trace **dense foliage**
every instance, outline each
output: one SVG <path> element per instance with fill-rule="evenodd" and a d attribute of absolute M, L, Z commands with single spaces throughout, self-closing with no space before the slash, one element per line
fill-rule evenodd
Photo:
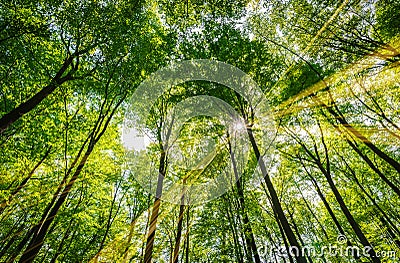
<path fill-rule="evenodd" d="M 313 0 L 261 1 L 199 1 L 132 0 L 98 1 L 2 0 L 0 7 L 0 262 L 318 262 L 398 262 L 400 255 L 400 5 L 396 0 L 328 1 Z M 131 105 L 130 98 L 140 83 L 160 68 L 186 59 L 206 59 L 222 61 L 241 69 L 253 79 L 264 93 L 272 118 L 269 124 L 253 115 L 255 110 L 236 92 L 219 84 L 206 81 L 192 81 L 173 86 L 155 102 L 147 120 L 138 120 L 137 133 L 148 134 L 150 142 L 133 149 L 122 140 L 125 112 Z M 237 157 L 230 132 L 213 117 L 201 116 L 190 119 L 181 127 L 175 148 L 167 152 L 162 131 L 168 128 L 172 108 L 180 102 L 198 95 L 212 96 L 228 103 L 244 120 L 248 154 L 245 159 Z M 190 202 L 182 189 L 182 203 L 170 203 L 164 200 L 170 186 L 162 179 L 194 185 L 221 176 L 234 178 L 221 195 L 207 202 Z M 207 153 L 214 146 L 219 152 L 210 157 Z M 292 248 L 306 249 L 309 253 L 297 253 Z M 337 251 L 323 250 L 330 247 Z"/>

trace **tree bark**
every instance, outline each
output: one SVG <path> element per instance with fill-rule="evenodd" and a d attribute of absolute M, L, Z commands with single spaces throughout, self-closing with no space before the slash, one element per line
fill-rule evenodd
<path fill-rule="evenodd" d="M 35 229 L 35 233 L 24 252 L 19 260 L 19 263 L 33 262 L 34 259 L 43 245 L 44 240 L 48 230 L 50 226 L 62 205 L 66 199 L 86 163 L 89 156 L 94 148 L 94 144 L 90 144 L 85 154 L 81 160 L 75 172 L 62 192 L 59 198 L 54 205 L 51 210 L 49 214 L 45 218 L 44 222 L 41 224 L 40 228 Z"/>
<path fill-rule="evenodd" d="M 47 86 L 43 87 L 39 92 L 26 101 L 22 103 L 17 107 L 1 117 L 0 122 L 0 135 L 5 132 L 6 129 L 21 117 L 36 107 L 40 103 L 49 95 L 59 86 L 65 82 L 72 79 L 72 71 L 68 72 L 64 77 L 63 75 L 71 65 L 75 56 L 69 56 L 64 62 L 60 69 Z"/>
<path fill-rule="evenodd" d="M 48 147 L 50 148 L 46 151 L 44 155 L 39 161 L 32 169 L 29 173 L 11 194 L 8 198 L 8 200 L 4 202 L 0 205 L 0 214 L 2 214 L 5 209 L 6 208 L 8 203 L 10 203 L 17 194 L 22 190 L 33 175 L 38 167 L 43 163 L 48 156 L 51 150 L 51 147 Z"/>
<path fill-rule="evenodd" d="M 314 156 L 311 152 L 303 143 L 299 142 L 302 147 L 315 163 L 325 177 L 342 211 L 353 230 L 363 246 L 365 247 L 369 247 L 370 257 L 371 260 L 376 263 L 381 262 L 377 256 L 375 251 L 372 245 L 368 240 L 362 231 L 360 227 L 353 217 L 344 201 L 333 180 L 330 173 L 330 165 L 328 152 L 327 147 L 325 143 L 323 135 L 321 130 L 322 142 L 324 148 L 326 160 L 326 164 L 327 168 L 324 167 L 320 160 L 321 160 L 319 156 L 317 151 L 314 153 L 318 156 Z M 316 148 L 315 144 L 314 146 L 315 150 Z"/>
<path fill-rule="evenodd" d="M 238 232 L 236 228 L 236 224 L 234 218 L 232 207 L 230 201 L 226 199 L 224 199 L 226 204 L 227 213 L 230 229 L 231 227 L 232 235 L 234 240 L 235 250 L 236 255 L 238 263 L 243 263 L 243 256 L 240 244 Z"/>
<path fill-rule="evenodd" d="M 32 262 L 35 258 L 43 245 L 44 240 L 49 228 L 58 212 L 68 196 L 72 188 L 82 171 L 86 163 L 96 144 L 105 132 L 111 120 L 120 104 L 124 101 L 125 95 L 115 104 L 114 109 L 108 108 L 111 112 L 108 117 L 104 114 L 99 114 L 96 124 L 94 126 L 92 131 L 87 138 L 69 170 L 64 177 L 55 194 L 53 195 L 53 199 L 42 215 L 41 221 L 30 230 L 27 236 L 26 242 L 28 242 L 29 238 L 33 235 L 28 245 L 19 260 L 19 263 Z M 65 184 L 69 173 L 78 161 L 80 155 L 87 141 L 90 141 L 84 155 L 80 160 L 78 165 L 70 180 Z M 23 241 L 19 245 L 21 251 L 25 244 Z M 63 189 L 59 197 L 58 198 L 58 193 Z M 103 104 L 106 102 L 106 99 Z"/>
<path fill-rule="evenodd" d="M 164 150 L 162 150 L 160 155 L 159 168 L 157 187 L 156 192 L 156 196 L 153 204 L 152 215 L 151 213 L 150 223 L 146 245 L 144 257 L 144 263 L 151 263 L 156 229 L 158 216 L 159 214 L 159 209 L 161 201 L 163 182 L 165 176 L 166 168 L 166 154 Z"/>
<path fill-rule="evenodd" d="M 282 207 L 275 189 L 273 185 L 259 151 L 258 146 L 255 140 L 251 127 L 247 127 L 247 132 L 260 168 L 263 176 L 271 198 L 273 210 L 274 210 L 280 223 L 282 224 L 282 228 L 286 235 L 292 250 L 294 249 L 298 251 L 292 251 L 295 255 L 296 261 L 299 263 L 307 263 L 306 259 L 301 253 L 302 249 L 296 238 L 294 233 L 290 226 Z"/>
<path fill-rule="evenodd" d="M 181 197 L 181 202 L 179 211 L 178 220 L 177 233 L 175 243 L 173 257 L 173 263 L 178 263 L 179 255 L 180 244 L 182 233 L 183 220 L 185 208 L 185 190 L 186 192 L 185 185 L 185 179 L 183 182 L 183 187 Z"/>
<path fill-rule="evenodd" d="M 254 258 L 254 262 L 259 263 L 261 262 L 260 258 L 255 241 L 254 235 L 249 218 L 247 212 L 245 208 L 245 201 L 244 196 L 243 189 L 239 176 L 237 168 L 237 165 L 234 153 L 232 150 L 232 147 L 229 138 L 229 134 L 228 137 L 228 144 L 230 153 L 231 161 L 235 177 L 237 193 L 238 193 L 240 210 L 243 217 L 245 240 L 249 249 L 251 250 Z"/>

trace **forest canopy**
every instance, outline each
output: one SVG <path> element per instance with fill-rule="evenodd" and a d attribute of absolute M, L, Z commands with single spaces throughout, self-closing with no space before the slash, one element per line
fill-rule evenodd
<path fill-rule="evenodd" d="M 399 262 L 400 252 L 400 2 L 393 0 L 330 1 L 312 0 L 264 0 L 258 1 L 202 0 L 171 1 L 161 0 L 38 0 L 1 0 L 0 5 L 0 262 L 158 262 L 182 263 L 197 262 L 310 262 Z"/>

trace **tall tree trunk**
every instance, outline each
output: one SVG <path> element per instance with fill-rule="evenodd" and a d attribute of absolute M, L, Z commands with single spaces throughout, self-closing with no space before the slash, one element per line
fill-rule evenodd
<path fill-rule="evenodd" d="M 185 245 L 186 243 L 185 259 L 185 263 L 189 263 L 189 252 L 190 250 L 189 243 L 190 245 L 189 240 L 189 230 L 190 226 L 189 224 L 190 220 L 189 213 L 189 205 L 187 209 L 186 222 L 186 238 Z"/>
<path fill-rule="evenodd" d="M 86 145 L 90 139 L 90 134 L 83 143 L 78 152 L 74 160 L 71 164 L 68 170 L 65 174 L 62 180 L 58 186 L 50 202 L 46 207 L 42 214 L 40 221 L 35 225 L 31 227 L 24 237 L 17 246 L 17 249 L 11 254 L 9 262 L 14 262 L 15 259 L 29 241 L 33 234 L 39 230 L 41 226 L 45 221 L 48 215 L 58 198 L 63 188 L 67 183 L 68 178 L 70 174 L 73 170 L 78 162 L 82 154 L 85 149 Z"/>
<path fill-rule="evenodd" d="M 72 225 L 73 219 L 72 217 L 65 232 L 57 248 L 56 252 L 53 256 L 50 262 L 51 263 L 55 263 L 60 255 L 62 254 L 63 247 L 65 242 L 69 237 L 72 232 L 70 230 Z"/>
<path fill-rule="evenodd" d="M 263 161 L 257 145 L 252 131 L 251 127 L 247 127 L 247 132 L 260 168 L 263 176 L 271 198 L 273 210 L 274 210 L 280 223 L 282 224 L 283 231 L 284 231 L 287 238 L 291 247 L 292 252 L 295 254 L 296 261 L 299 263 L 307 263 L 306 259 L 301 253 L 302 249 L 296 238 L 294 233 L 289 224 L 280 202 L 278 196 L 267 171 L 265 164 Z"/>
<path fill-rule="evenodd" d="M 69 56 L 64 62 L 60 69 L 47 86 L 43 87 L 39 92 L 26 101 L 22 103 L 17 107 L 1 117 L 0 122 L 0 135 L 5 132 L 6 129 L 12 124 L 25 114 L 32 110 L 57 88 L 59 86 L 65 82 L 72 79 L 72 75 L 73 69 L 64 76 L 64 74 L 71 65 L 75 56 Z"/>
<path fill-rule="evenodd" d="M 179 254 L 180 244 L 182 232 L 183 220 L 185 208 L 185 191 L 186 193 L 185 185 L 186 181 L 184 179 L 183 183 L 183 187 L 181 195 L 181 202 L 179 211 L 178 220 L 177 233 L 175 243 L 173 257 L 173 263 L 178 263 Z"/>
<path fill-rule="evenodd" d="M 94 147 L 94 143 L 90 143 L 88 148 L 85 154 L 81 160 L 75 172 L 62 192 L 59 198 L 55 204 L 52 208 L 50 212 L 45 218 L 44 222 L 40 226 L 40 228 L 35 229 L 35 232 L 32 238 L 24 252 L 19 260 L 19 263 L 32 262 L 37 255 L 43 244 L 45 237 L 50 226 L 58 212 L 61 207 L 65 201 L 73 186 L 81 172 L 86 163 L 88 158 L 92 151 Z"/>
<path fill-rule="evenodd" d="M 225 199 L 226 206 L 229 225 L 231 228 L 232 234 L 234 241 L 235 251 L 237 259 L 237 260 L 239 263 L 243 263 L 243 256 L 240 244 L 238 232 L 236 228 L 236 224 L 234 220 L 234 217 L 231 204 L 229 200 Z"/>
<path fill-rule="evenodd" d="M 3 202 L 4 203 L 0 204 L 0 214 L 2 214 L 5 209 L 6 208 L 8 203 L 10 203 L 17 194 L 22 190 L 33 175 L 37 169 L 45 160 L 48 156 L 50 152 L 52 147 L 50 146 L 43 156 L 39 161 L 31 170 L 29 173 L 17 187 L 10 195 L 8 198 L 8 200 Z"/>
<path fill-rule="evenodd" d="M 277 222 L 280 232 L 281 233 L 284 244 L 289 260 L 290 263 L 294 263 L 293 257 L 291 253 L 290 246 L 290 244 L 288 242 L 287 237 L 285 233 L 279 220 L 277 218 Z M 275 217 L 276 219 L 276 215 L 275 213 Z"/>
<path fill-rule="evenodd" d="M 291 221 L 292 224 L 295 232 L 302 246 L 305 247 L 305 244 L 301 236 L 301 234 L 293 217 L 292 213 L 289 213 L 289 214 Z M 313 262 L 309 254 L 306 254 L 306 256 L 309 262 L 312 263 L 313 263 Z"/>
<path fill-rule="evenodd" d="M 35 258 L 43 245 L 43 242 L 50 226 L 61 207 L 67 198 L 72 188 L 82 171 L 86 163 L 96 144 L 104 134 L 110 122 L 116 111 L 125 98 L 126 95 L 120 98 L 118 102 L 114 106 L 111 110 L 111 104 L 109 107 L 110 113 L 108 117 L 105 113 L 99 115 L 95 125 L 94 126 L 92 131 L 85 141 L 72 165 L 68 171 L 72 171 L 72 167 L 74 167 L 87 141 L 89 140 L 89 144 L 83 157 L 80 159 L 79 164 L 67 184 L 65 185 L 66 180 L 70 172 L 66 173 L 62 182 L 58 187 L 51 203 L 46 209 L 46 210 L 42 215 L 41 221 L 35 226 L 31 230 L 28 234 L 26 242 L 28 242 L 29 238 L 33 235 L 27 247 L 20 258 L 19 263 L 32 262 Z M 58 194 L 63 186 L 64 188 L 58 198 Z M 22 249 L 25 244 L 21 242 L 20 245 Z M 107 100 L 103 101 L 104 106 Z M 55 200 L 54 206 L 51 206 Z"/>
<path fill-rule="evenodd" d="M 137 217 L 130 222 L 130 224 L 128 238 L 126 242 L 126 246 L 122 254 L 122 262 L 125 263 L 128 261 L 128 257 L 129 247 L 131 246 L 131 242 L 133 237 L 134 229 L 137 221 Z"/>
<path fill-rule="evenodd" d="M 382 151 L 366 137 L 359 131 L 350 124 L 347 121 L 341 112 L 333 99 L 332 95 L 328 86 L 328 91 L 327 89 L 329 100 L 329 106 L 324 103 L 314 95 L 313 98 L 315 98 L 319 104 L 329 112 L 340 124 L 343 127 L 351 134 L 358 139 L 378 156 L 387 163 L 391 166 L 400 174 L 400 163 L 395 160 L 391 157 Z"/>
<path fill-rule="evenodd" d="M 151 196 L 149 193 L 148 199 L 148 203 L 147 207 L 148 207 L 147 211 L 146 224 L 144 234 L 145 236 L 143 238 L 147 235 L 150 223 L 151 216 L 150 212 L 151 208 L 150 207 L 151 200 Z M 144 258 L 145 244 L 147 243 L 143 242 L 141 248 L 140 258 Z M 130 262 L 132 260 L 131 258 Z"/>
<path fill-rule="evenodd" d="M 376 209 L 377 209 L 390 225 L 393 229 L 393 230 L 399 234 L 400 234 L 400 230 L 397 227 L 392 221 L 385 211 L 383 211 L 383 210 L 375 200 L 371 194 L 367 192 L 367 191 L 362 185 L 358 179 L 354 170 L 350 168 L 349 164 L 348 164 L 344 158 L 342 158 L 346 166 L 350 171 L 351 176 L 356 184 L 372 203 Z"/>
<path fill-rule="evenodd" d="M 241 214 L 243 217 L 243 219 L 245 239 L 246 242 L 248 247 L 252 252 L 254 258 L 254 262 L 259 263 L 261 262 L 260 258 L 255 241 L 254 235 L 249 218 L 247 212 L 245 208 L 245 202 L 242 184 L 238 174 L 237 165 L 234 153 L 232 149 L 232 146 L 229 139 L 229 133 L 228 136 L 228 143 L 230 154 L 231 161 L 235 177 L 236 185 L 237 192 L 239 197 L 239 203 Z"/>
<path fill-rule="evenodd" d="M 64 233 L 63 237 L 60 242 L 56 251 L 50 262 L 51 263 L 55 263 L 59 256 L 61 255 L 63 247 L 65 242 L 69 237 L 71 233 L 71 231 L 70 230 L 73 224 L 74 219 L 75 218 L 71 217 L 67 228 L 65 232 Z M 73 216 L 76 212 L 80 204 L 82 203 L 83 199 L 83 190 L 82 188 L 78 202 L 75 207 L 72 213 Z"/>
<path fill-rule="evenodd" d="M 314 73 L 315 73 L 326 88 L 326 92 L 328 93 L 328 102 L 327 104 L 320 100 L 315 93 L 311 93 L 311 98 L 315 100 L 317 105 L 319 105 L 326 109 L 330 114 L 332 116 L 351 134 L 357 138 L 382 159 L 390 165 L 400 174 L 400 163 L 395 160 L 382 151 L 360 132 L 355 128 L 349 124 L 339 109 L 331 94 L 330 87 L 326 82 L 318 70 L 307 60 L 302 56 L 285 46 L 280 44 L 273 40 L 267 38 L 263 38 L 285 49 L 291 53 L 298 57 L 307 64 Z M 325 118 L 327 116 L 324 114 Z M 395 55 L 398 56 L 398 54 Z"/>
<path fill-rule="evenodd" d="M 376 255 L 376 253 L 372 245 L 368 240 L 350 212 L 342 197 L 335 184 L 331 176 L 330 169 L 330 163 L 329 158 L 328 151 L 321 128 L 320 126 L 321 137 L 321 141 L 324 148 L 326 163 L 326 169 L 321 162 L 321 159 L 317 151 L 315 151 L 315 156 L 305 145 L 305 144 L 300 141 L 298 141 L 307 154 L 310 156 L 313 161 L 318 167 L 322 173 L 325 177 L 342 211 L 353 230 L 363 246 L 370 248 L 369 253 L 370 251 L 370 259 L 376 263 L 381 262 L 379 258 Z M 317 149 L 315 143 L 314 145 L 314 149 Z"/>
<path fill-rule="evenodd" d="M 363 153 L 362 152 L 356 144 L 347 138 L 346 137 L 346 141 L 352 148 L 368 165 L 390 188 L 400 197 L 400 189 L 384 175 L 367 155 Z"/>
<path fill-rule="evenodd" d="M 273 238 L 270 231 L 268 230 L 267 225 L 264 224 L 263 226 L 264 230 L 268 237 L 268 238 L 274 247 L 275 249 L 272 250 L 273 255 L 276 263 L 277 261 L 278 263 L 277 254 L 279 247 L 277 244 L 277 243 Z M 282 261 L 285 263 L 287 262 L 285 258 L 286 257 L 281 257 Z M 284 242 L 288 243 L 287 242 L 285 238 L 283 238 Z M 283 236 L 285 234 L 280 230 Z M 293 260 L 290 261 L 293 262 Z M 280 229 L 280 224 L 279 227 Z"/>
<path fill-rule="evenodd" d="M 118 213 L 120 209 L 122 200 L 124 196 L 124 194 L 123 193 L 122 197 L 118 203 L 118 206 L 114 216 L 112 215 L 113 213 L 114 207 L 118 193 L 119 187 L 119 183 L 117 183 L 117 184 L 114 191 L 113 199 L 111 203 L 110 210 L 108 216 L 105 232 L 100 243 L 99 248 L 96 254 L 95 258 L 95 262 L 97 262 L 102 249 L 103 249 L 109 232 L 113 222 Z"/>
<path fill-rule="evenodd" d="M 325 207 L 333 221 L 336 227 L 341 235 L 346 236 L 346 234 L 339 221 L 333 211 L 331 207 L 326 199 L 324 194 L 323 194 L 321 189 L 319 186 L 317 181 L 316 180 L 310 173 L 306 168 L 303 162 L 300 160 L 301 163 L 303 167 L 311 181 L 315 188 L 319 197 L 322 201 Z M 352 245 L 348 238 L 347 241 L 347 245 L 350 246 Z"/>
<path fill-rule="evenodd" d="M 338 202 L 341 209 L 352 228 L 355 233 L 363 246 L 366 247 L 370 248 L 370 257 L 372 261 L 376 263 L 381 262 L 379 258 L 377 256 L 375 250 L 374 250 L 372 245 L 368 240 L 362 231 L 360 227 L 350 212 L 343 199 L 335 185 L 331 177 L 327 177 L 327 180 L 329 185 L 332 190 L 337 201 Z"/>
<path fill-rule="evenodd" d="M 298 190 L 302 198 L 302 199 L 306 206 L 308 210 L 313 217 L 316 221 L 321 230 L 326 238 L 328 239 L 328 235 L 324 227 L 313 210 L 310 206 L 303 194 L 296 182 L 295 184 Z"/>
<path fill-rule="evenodd" d="M 398 132 L 400 132 L 400 128 L 397 124 L 387 117 L 387 116 L 384 111 L 375 98 L 367 89 L 361 82 L 358 82 L 359 86 L 363 89 L 363 94 L 366 94 L 368 97 L 372 102 L 377 109 L 374 109 L 373 106 L 370 106 L 358 96 L 355 93 L 351 87 L 350 90 L 353 96 L 354 97 L 360 102 L 364 105 L 364 107 L 378 116 L 382 118 L 382 120 L 378 120 L 378 121 L 388 133 L 395 137 L 395 138 L 400 139 L 400 135 L 392 131 L 384 124 L 383 120 L 384 120 L 388 123 Z"/>
<path fill-rule="evenodd" d="M 157 183 L 156 196 L 153 204 L 152 215 L 151 213 L 150 223 L 146 245 L 144 257 L 144 263 L 151 263 L 156 229 L 158 216 L 159 214 L 159 210 L 161 199 L 162 194 L 163 182 L 165 176 L 166 168 L 166 152 L 162 149 L 161 151 L 159 165 L 158 181 Z"/>
<path fill-rule="evenodd" d="M 8 250 L 17 239 L 19 236 L 23 231 L 25 227 L 24 219 L 25 221 L 27 217 L 27 214 L 22 215 L 13 226 L 5 237 L 3 237 L 1 244 L 5 244 L 1 247 L 0 254 L 0 259 L 6 254 Z M 16 231 L 12 231 L 15 229 L 16 228 Z M 18 225 L 19 225 L 17 228 L 16 227 Z M 22 224 L 21 222 L 22 220 Z M 8 239 L 8 243 L 7 241 Z"/>
<path fill-rule="evenodd" d="M 398 234 L 397 235 L 393 232 L 391 228 L 385 220 L 385 218 L 384 217 L 380 217 L 380 219 L 382 223 L 385 227 L 387 232 L 397 247 L 398 248 L 400 249 L 400 240 Z"/>
<path fill-rule="evenodd" d="M 74 229 L 69 240 L 68 244 L 66 245 L 65 250 L 62 254 L 62 258 L 57 262 L 65 262 L 65 260 L 64 260 L 68 255 L 69 250 L 72 245 L 76 235 L 77 235 L 78 231 L 77 227 L 76 229 L 75 227 Z M 86 253 L 85 249 L 82 254 L 86 254 Z M 91 241 L 93 241 L 92 239 Z"/>

